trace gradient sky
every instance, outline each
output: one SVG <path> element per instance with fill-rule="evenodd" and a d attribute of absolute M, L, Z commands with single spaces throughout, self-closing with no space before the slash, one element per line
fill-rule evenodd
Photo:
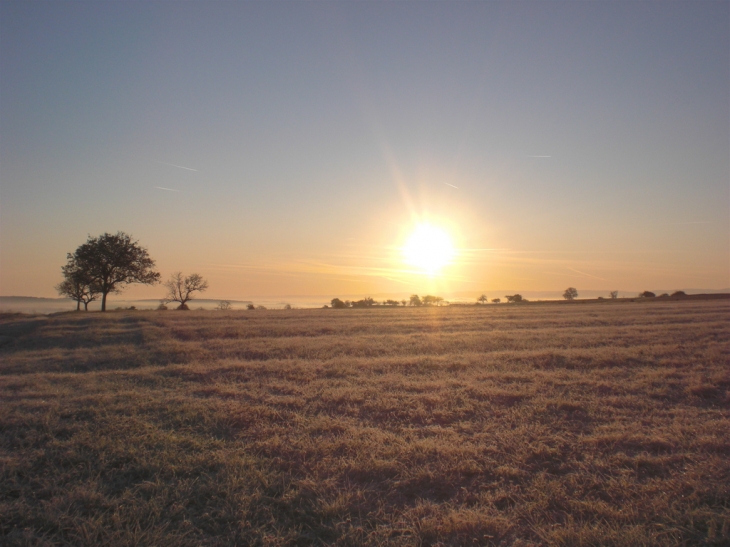
<path fill-rule="evenodd" d="M 147 247 L 164 278 L 174 271 L 197 272 L 210 280 L 209 297 L 243 298 L 264 295 L 324 295 L 468 291 L 593 289 L 637 290 L 730 287 L 730 2 L 154 2 L 12 2 L 0 1 L 0 295 L 54 296 L 65 256 L 92 235 L 123 230 Z M 399 249 L 415 224 L 425 220 L 447 229 L 459 249 L 455 261 L 434 278 L 409 270 Z M 123 296 L 156 297 L 163 289 L 132 286 Z"/>

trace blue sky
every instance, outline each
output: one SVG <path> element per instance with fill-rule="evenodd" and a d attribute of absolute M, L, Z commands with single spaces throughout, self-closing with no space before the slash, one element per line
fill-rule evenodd
<path fill-rule="evenodd" d="M 0 294 L 53 295 L 65 256 L 89 236 L 123 229 L 147 247 L 165 277 L 174 271 L 198 272 L 210 279 L 210 295 L 240 297 L 261 295 L 439 291 L 552 290 L 573 286 L 593 289 L 726 288 L 730 281 L 730 2 L 17 2 L 2 1 L 0 11 Z M 404 267 L 399 250 L 414 225 L 425 220 L 445 228 L 460 251 L 457 259 L 436 278 Z M 138 287 L 127 292 L 142 297 L 161 289 Z"/>

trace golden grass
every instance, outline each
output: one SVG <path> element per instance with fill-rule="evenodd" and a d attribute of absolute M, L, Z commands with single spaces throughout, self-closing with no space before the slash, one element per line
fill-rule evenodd
<path fill-rule="evenodd" d="M 574 306 L 498 306 L 410 309 L 83 313 L 42 317 L 0 316 L 0 543 L 12 545 L 523 545 L 727 545 L 730 541 L 730 308 L 726 301 Z"/>

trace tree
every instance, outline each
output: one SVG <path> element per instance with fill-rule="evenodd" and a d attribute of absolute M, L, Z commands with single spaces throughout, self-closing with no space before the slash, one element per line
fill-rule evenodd
<path fill-rule="evenodd" d="M 404 299 L 400 301 L 402 306 L 406 306 L 408 302 L 408 301 Z"/>
<path fill-rule="evenodd" d="M 179 302 L 178 310 L 188 310 L 187 302 L 193 299 L 193 292 L 204 292 L 208 287 L 208 283 L 203 277 L 196 273 L 194 273 L 184 278 L 181 272 L 177 272 L 172 274 L 170 279 L 164 284 L 168 291 L 165 297 L 166 302 Z"/>
<path fill-rule="evenodd" d="M 493 300 L 492 298 L 492 303 L 497 304 L 501 302 L 501 299 L 499 298 L 494 298 Z"/>
<path fill-rule="evenodd" d="M 217 306 L 216 307 L 217 311 L 218 310 L 224 311 L 231 310 L 231 305 L 230 301 L 225 300 L 221 300 Z"/>
<path fill-rule="evenodd" d="M 618 291 L 611 291 L 609 294 L 610 298 L 613 299 L 617 299 L 618 295 Z"/>
<path fill-rule="evenodd" d="M 649 298 L 656 297 L 656 294 L 650 291 L 643 291 L 643 292 L 639 294 L 639 297 L 645 298 Z"/>
<path fill-rule="evenodd" d="M 331 301 L 331 307 L 337 309 L 342 309 L 346 307 L 345 303 L 341 300 L 338 298 L 333 298 Z"/>
<path fill-rule="evenodd" d="M 522 295 L 518 294 L 514 294 L 516 295 L 507 295 L 505 296 L 509 304 L 510 303 L 519 303 L 523 301 Z"/>
<path fill-rule="evenodd" d="M 97 299 L 100 293 L 99 287 L 93 283 L 89 277 L 81 270 L 77 266 L 74 260 L 70 259 L 68 263 L 61 268 L 65 279 L 55 287 L 59 294 L 70 298 L 77 302 L 77 311 L 80 311 L 80 304 L 83 303 L 85 307 L 85 311 L 88 311 L 88 303 Z"/>
<path fill-rule="evenodd" d="M 420 298 L 417 294 L 415 294 L 410 296 L 410 299 L 409 304 L 412 306 L 422 306 L 422 302 Z"/>
<path fill-rule="evenodd" d="M 484 304 L 488 302 L 488 297 L 484 294 L 482 294 L 477 300 L 480 304 Z"/>
<path fill-rule="evenodd" d="M 571 301 L 578 297 L 578 292 L 576 288 L 572 287 L 568 287 L 563 294 L 563 298 L 569 301 Z"/>
<path fill-rule="evenodd" d="M 93 285 L 97 287 L 102 295 L 101 306 L 101 312 L 106 311 L 106 302 L 108 293 L 119 293 L 125 285 L 133 283 L 154 284 L 159 282 L 160 274 L 154 270 L 155 262 L 150 258 L 146 249 L 142 247 L 127 234 L 122 231 L 115 234 L 106 233 L 97 237 L 89 237 L 85 243 L 78 247 L 74 253 L 67 255 L 68 260 L 74 264 Z"/>
<path fill-rule="evenodd" d="M 682 297 L 687 296 L 685 292 L 680 290 L 674 292 L 670 295 L 673 297 Z"/>

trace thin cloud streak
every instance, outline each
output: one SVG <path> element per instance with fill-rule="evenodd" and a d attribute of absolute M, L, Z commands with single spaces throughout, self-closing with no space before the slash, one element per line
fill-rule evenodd
<path fill-rule="evenodd" d="M 458 187 L 452 184 L 445 182 L 442 183 L 453 188 L 458 189 L 459 189 Z"/>
<path fill-rule="evenodd" d="M 196 169 L 186 167 L 178 165 L 160 161 L 156 162 L 165 165 L 171 166 L 182 169 L 197 172 L 199 171 Z"/>
<path fill-rule="evenodd" d="M 163 187 L 155 186 L 154 188 L 167 191 L 177 192 L 180 190 L 174 189 Z"/>
<path fill-rule="evenodd" d="M 568 267 L 567 269 L 574 272 L 582 275 L 588 277 L 604 281 L 608 281 L 606 279 L 577 270 L 573 268 Z"/>

